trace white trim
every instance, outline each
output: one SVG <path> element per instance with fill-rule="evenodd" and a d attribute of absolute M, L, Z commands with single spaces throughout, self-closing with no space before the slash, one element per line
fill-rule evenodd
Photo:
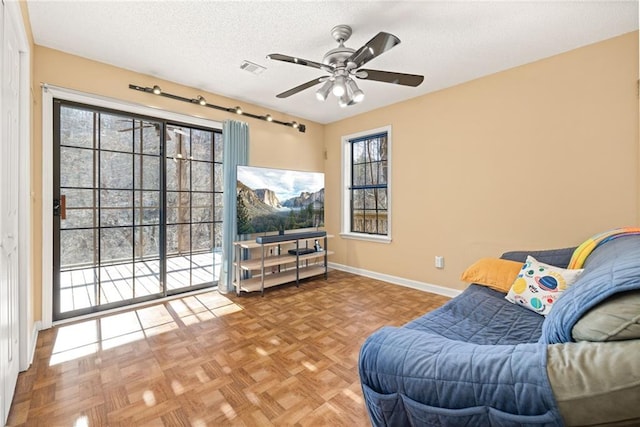
<path fill-rule="evenodd" d="M 360 240 L 369 241 L 381 243 L 391 243 L 392 239 L 387 236 L 378 235 L 374 235 L 363 233 L 359 233 L 345 232 L 338 234 L 343 238 L 347 239 Z"/>
<path fill-rule="evenodd" d="M 32 241 L 31 212 L 32 199 L 31 188 L 31 101 L 30 48 L 19 2 L 4 2 L 5 12 L 15 28 L 19 46 L 20 73 L 19 78 L 19 140 L 18 165 L 19 177 L 18 233 L 20 237 L 18 250 L 19 268 L 19 348 L 19 356 L 18 363 L 20 372 L 25 370 L 30 366 L 31 355 L 35 349 L 35 343 L 29 341 L 29 328 L 33 320 L 31 246 Z"/>
<path fill-rule="evenodd" d="M 53 176 L 53 115 L 52 102 L 53 98 L 50 92 L 43 90 L 42 95 L 42 219 L 42 241 L 41 276 L 42 294 L 41 320 L 43 329 L 49 329 L 52 325 L 53 283 L 53 219 L 52 215 L 53 199 L 53 190 L 52 186 Z"/>
<path fill-rule="evenodd" d="M 222 123 L 217 121 L 164 110 L 154 107 L 119 100 L 94 94 L 90 94 L 49 84 L 42 84 L 42 91 L 42 219 L 42 328 L 47 329 L 53 326 L 53 220 L 52 212 L 53 200 L 53 131 L 53 98 L 59 99 L 146 116 L 216 129 L 222 129 Z"/>
<path fill-rule="evenodd" d="M 398 285 L 431 293 L 448 297 L 453 298 L 461 294 L 462 291 L 441 286 L 417 281 L 375 272 L 343 265 L 334 263 L 328 263 L 329 267 L 334 269 L 351 273 Z"/>
<path fill-rule="evenodd" d="M 31 334 L 30 347 L 30 352 L 28 355 L 28 365 L 31 365 L 35 356 L 35 351 L 36 349 L 38 336 L 39 332 L 42 328 L 42 324 L 40 321 L 36 321 L 33 326 Z"/>
<path fill-rule="evenodd" d="M 341 194 L 341 230 L 340 235 L 345 238 L 386 243 L 390 243 L 392 239 L 392 149 L 393 145 L 392 140 L 392 125 L 387 125 L 382 127 L 370 130 L 363 131 L 341 137 L 341 143 Z M 387 201 L 388 205 L 387 214 L 387 234 L 383 236 L 376 236 L 364 233 L 355 233 L 350 231 L 351 227 L 350 220 L 351 216 L 350 209 L 350 195 L 349 186 L 351 179 L 351 167 L 350 140 L 384 132 L 387 133 L 387 144 L 388 149 L 387 158 Z"/>

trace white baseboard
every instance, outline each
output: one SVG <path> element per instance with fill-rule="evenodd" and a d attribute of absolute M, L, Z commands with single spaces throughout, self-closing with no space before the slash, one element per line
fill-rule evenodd
<path fill-rule="evenodd" d="M 457 296 L 463 291 L 422 282 L 389 275 L 352 267 L 329 262 L 327 267 L 379 280 L 393 284 L 399 285 L 452 298 Z"/>
<path fill-rule="evenodd" d="M 42 321 L 36 321 L 33 325 L 30 342 L 28 347 L 29 351 L 28 360 L 28 366 L 22 371 L 25 371 L 32 365 L 35 354 L 37 344 L 38 334 L 42 327 Z"/>

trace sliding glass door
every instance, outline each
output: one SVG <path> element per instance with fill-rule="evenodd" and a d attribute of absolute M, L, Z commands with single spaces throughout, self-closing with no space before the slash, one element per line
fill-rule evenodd
<path fill-rule="evenodd" d="M 62 101 L 54 100 L 54 107 L 54 321 L 201 288 L 217 285 L 220 262 L 222 204 L 222 140 L 220 131 L 199 128 Z"/>

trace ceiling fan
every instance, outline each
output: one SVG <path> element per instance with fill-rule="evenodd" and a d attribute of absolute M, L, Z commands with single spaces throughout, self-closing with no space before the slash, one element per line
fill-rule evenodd
<path fill-rule="evenodd" d="M 369 80 L 415 87 L 421 84 L 425 78 L 421 75 L 366 69 L 361 69 L 365 64 L 400 43 L 400 39 L 391 33 L 380 32 L 365 44 L 357 50 L 345 46 L 344 44 L 350 37 L 352 33 L 351 27 L 347 25 L 337 25 L 331 31 L 333 38 L 338 42 L 339 46 L 327 52 L 320 63 L 277 53 L 268 55 L 268 59 L 286 62 L 316 68 L 327 72 L 330 76 L 322 76 L 288 90 L 277 95 L 278 98 L 285 98 L 321 83 L 325 83 L 316 92 L 316 97 L 321 101 L 325 101 L 330 91 L 336 96 L 341 107 L 351 106 L 364 100 L 364 93 L 357 85 L 354 79 Z"/>

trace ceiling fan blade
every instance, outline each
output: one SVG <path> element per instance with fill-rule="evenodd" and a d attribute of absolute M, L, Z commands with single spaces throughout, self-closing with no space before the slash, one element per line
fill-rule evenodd
<path fill-rule="evenodd" d="M 400 43 L 400 39 L 392 34 L 384 32 L 380 32 L 370 40 L 363 46 L 351 55 L 346 62 L 347 64 L 352 63 L 356 65 L 350 68 L 358 68 Z"/>
<path fill-rule="evenodd" d="M 298 86 L 286 91 L 275 96 L 278 98 L 286 98 L 313 86 L 317 84 L 325 81 L 328 77 L 323 76 L 302 84 Z"/>
<path fill-rule="evenodd" d="M 333 68 L 327 65 L 312 61 L 286 55 L 274 53 L 267 55 L 268 59 L 286 62 L 315 68 L 323 70 L 328 72 L 332 72 Z"/>
<path fill-rule="evenodd" d="M 420 85 L 424 80 L 424 76 L 420 75 L 408 74 L 376 70 L 363 69 L 354 74 L 354 75 L 360 79 L 377 81 L 402 85 L 416 87 Z"/>

